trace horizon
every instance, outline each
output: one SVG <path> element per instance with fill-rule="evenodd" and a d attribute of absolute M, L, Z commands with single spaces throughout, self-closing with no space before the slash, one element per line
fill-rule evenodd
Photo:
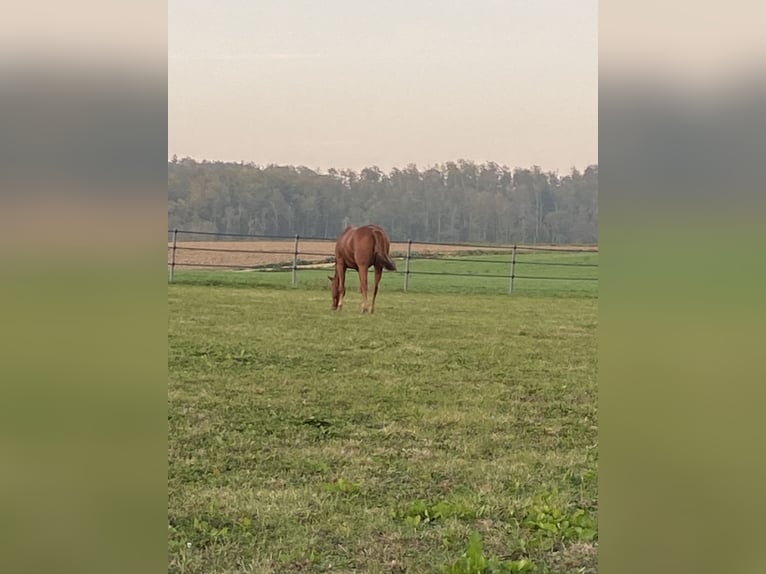
<path fill-rule="evenodd" d="M 532 170 L 537 167 L 543 173 L 550 173 L 558 175 L 569 175 L 574 170 L 581 174 L 591 167 L 598 167 L 598 161 L 582 166 L 572 166 L 566 170 L 546 169 L 538 165 L 523 166 L 519 165 L 513 165 L 492 160 L 477 161 L 464 158 L 451 159 L 432 164 L 422 165 L 412 162 L 405 165 L 396 165 L 386 169 L 378 165 L 366 165 L 359 168 L 334 166 L 326 167 L 317 167 L 291 163 L 264 163 L 248 160 L 230 160 L 203 158 L 173 154 L 177 162 L 185 160 L 191 160 L 197 163 L 218 163 L 251 166 L 259 168 L 278 167 L 306 168 L 320 175 L 327 175 L 331 169 L 340 172 L 350 170 L 359 173 L 365 169 L 377 168 L 384 174 L 388 175 L 395 169 L 402 171 L 406 170 L 410 165 L 414 165 L 418 171 L 424 172 L 430 169 L 438 169 L 448 163 L 458 164 L 464 162 L 479 166 L 493 163 L 502 169 L 515 170 Z M 168 157 L 168 163 L 173 163 L 173 156 Z"/>

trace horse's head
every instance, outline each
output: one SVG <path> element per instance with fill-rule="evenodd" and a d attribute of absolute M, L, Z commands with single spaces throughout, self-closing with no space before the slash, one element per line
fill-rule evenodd
<path fill-rule="evenodd" d="M 337 273 L 333 276 L 328 276 L 330 283 L 332 295 L 332 310 L 337 310 L 341 294 L 340 289 L 340 282 Z"/>

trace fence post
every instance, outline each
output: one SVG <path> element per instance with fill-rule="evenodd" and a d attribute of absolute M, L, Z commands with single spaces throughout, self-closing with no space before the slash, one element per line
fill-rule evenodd
<path fill-rule="evenodd" d="M 513 295 L 514 288 L 515 270 L 516 260 L 517 246 L 514 244 L 512 253 L 511 272 L 510 276 L 509 295 Z"/>
<path fill-rule="evenodd" d="M 294 250 L 294 254 L 292 270 L 292 286 L 297 288 L 297 271 L 299 248 L 299 236 L 297 233 L 295 236 Z"/>
<path fill-rule="evenodd" d="M 176 255 L 177 235 L 178 231 L 177 228 L 174 228 L 173 233 L 173 239 L 171 259 L 170 282 L 173 283 L 174 277 L 174 271 L 176 263 Z"/>
<path fill-rule="evenodd" d="M 411 253 L 412 239 L 408 240 L 408 245 L 406 257 L 405 262 L 405 272 L 404 289 L 405 293 L 408 289 L 409 284 L 410 264 Z"/>

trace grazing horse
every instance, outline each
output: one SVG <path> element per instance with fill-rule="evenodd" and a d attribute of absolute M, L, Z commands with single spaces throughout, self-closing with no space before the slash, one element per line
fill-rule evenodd
<path fill-rule="evenodd" d="M 374 313 L 375 301 L 383 269 L 394 271 L 397 267 L 389 255 L 390 241 L 384 230 L 375 224 L 358 227 L 350 226 L 345 229 L 337 239 L 335 249 L 335 275 L 330 277 L 332 292 L 332 310 L 341 310 L 345 293 L 345 277 L 347 268 L 358 270 L 360 281 L 360 289 L 362 296 L 361 313 L 367 312 Z M 371 304 L 368 308 L 368 270 L 371 265 L 375 270 L 374 288 Z"/>

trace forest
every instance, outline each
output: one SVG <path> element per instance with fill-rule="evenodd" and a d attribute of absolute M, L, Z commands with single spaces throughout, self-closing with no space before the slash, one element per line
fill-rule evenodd
<path fill-rule="evenodd" d="M 325 174 L 303 166 L 259 165 L 248 163 L 202 161 L 174 157 L 168 163 L 168 228 L 221 233 L 332 238 L 348 224 L 377 223 L 384 226 L 393 240 L 518 244 L 597 244 L 598 192 L 598 165 L 590 165 L 581 172 L 573 167 L 567 175 L 543 171 L 537 166 L 513 169 L 493 162 L 477 163 L 465 160 L 452 161 L 422 169 L 411 163 L 405 169 L 393 168 L 387 173 L 374 166 L 359 171 L 330 169 Z"/>

